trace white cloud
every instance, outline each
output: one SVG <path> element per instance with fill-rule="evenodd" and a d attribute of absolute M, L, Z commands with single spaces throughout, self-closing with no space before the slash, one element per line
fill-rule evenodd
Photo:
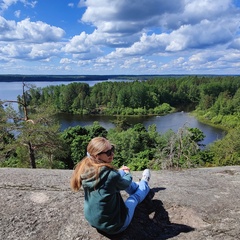
<path fill-rule="evenodd" d="M 72 8 L 74 7 L 74 3 L 70 2 L 72 3 L 68 3 L 68 6 Z"/>
<path fill-rule="evenodd" d="M 36 60 L 48 59 L 55 56 L 59 56 L 60 54 L 60 47 L 63 45 L 60 43 L 49 43 L 45 42 L 47 43 L 37 44 L 32 44 L 31 49 L 31 50 L 28 55 L 29 59 Z"/>
<path fill-rule="evenodd" d="M 30 50 L 30 47 L 26 45 L 18 45 L 10 43 L 7 44 L 3 45 L 2 45 L 0 50 L 1 54 L 10 58 L 24 58 Z"/>
<path fill-rule="evenodd" d="M 18 10 L 14 12 L 14 14 L 18 19 L 20 16 L 21 12 L 22 11 Z"/>
<path fill-rule="evenodd" d="M 226 62 L 237 64 L 240 63 L 240 51 L 238 50 L 229 50 L 225 52 L 224 50 L 224 52 L 221 56 L 221 60 L 225 61 Z"/>
<path fill-rule="evenodd" d="M 19 44 L 10 43 L 6 44 L 0 44 L 0 54 L 2 54 L 8 58 L 13 59 L 13 58 L 17 59 L 34 60 L 39 60 L 46 59 L 51 57 L 56 56 L 59 54 L 59 50 L 56 50 L 60 48 L 60 47 L 58 43 L 52 43 L 34 44 L 30 44 L 26 45 L 21 43 Z"/>
<path fill-rule="evenodd" d="M 136 57 L 129 59 L 125 60 L 123 64 L 122 63 L 121 68 L 131 69 L 132 68 L 146 68 L 152 65 L 151 60 L 150 62 L 142 57 Z"/>
<path fill-rule="evenodd" d="M 236 37 L 238 38 L 235 38 L 229 46 L 229 48 L 234 48 L 240 50 L 240 37 Z"/>
<path fill-rule="evenodd" d="M 23 41 L 27 43 L 32 42 L 39 43 L 44 42 L 59 41 L 63 36 L 65 32 L 60 28 L 52 26 L 49 25 L 40 21 L 35 22 L 31 22 L 30 19 L 25 19 L 19 22 L 11 21 L 9 21 L 0 16 L 0 41 L 19 41 L 19 40 Z"/>
<path fill-rule="evenodd" d="M 2 0 L 0 4 L 0 8 L 2 11 L 7 9 L 13 4 L 15 4 L 19 1 L 17 0 Z"/>
<path fill-rule="evenodd" d="M 110 53 L 111 57 L 119 57 L 139 55 L 152 55 L 167 52 L 165 51 L 174 52 L 192 49 L 202 49 L 213 46 L 217 45 L 221 45 L 230 44 L 234 39 L 235 32 L 239 26 L 239 22 L 237 22 L 235 18 L 231 19 L 224 19 L 216 21 L 203 20 L 199 23 L 194 25 L 189 25 L 191 24 L 181 26 L 180 28 L 169 33 L 154 34 L 148 35 L 143 33 L 139 41 L 134 43 L 131 47 L 127 48 L 119 48 L 115 50 L 117 51 Z M 235 41 L 235 46 L 238 46 L 238 41 Z"/>
<path fill-rule="evenodd" d="M 34 8 L 37 3 L 37 1 L 23 0 L 2 0 L 0 4 L 0 10 L 3 11 L 7 10 L 10 6 L 16 4 L 18 2 L 22 3 L 25 6 L 29 6 L 33 8 Z"/>
<path fill-rule="evenodd" d="M 239 60 L 240 40 L 240 9 L 233 5 L 233 0 L 222 0 L 218 1 L 212 0 L 141 0 L 137 1 L 121 0 L 103 0 L 99 1 L 93 0 L 80 0 L 78 5 L 80 9 L 73 8 L 76 4 L 70 1 L 65 7 L 72 13 L 79 11 L 79 16 L 75 20 L 80 19 L 78 29 L 72 29 L 72 25 L 67 25 L 71 16 L 62 14 L 62 28 L 58 27 L 58 22 L 49 22 L 36 13 L 40 2 L 27 0 L 5 0 L 0 3 L 0 8 L 7 14 L 0 16 L 0 61 L 23 59 L 32 63 L 35 60 L 46 60 L 51 67 L 45 66 L 41 69 L 54 69 L 56 62 L 64 66 L 56 68 L 72 73 L 81 69 L 81 74 L 85 70 L 90 74 L 94 72 L 99 73 L 121 72 L 126 73 L 161 73 L 165 71 L 182 72 L 213 71 L 218 68 L 231 69 L 236 72 L 235 68 Z M 3 16 L 9 16 L 10 6 L 15 4 L 16 7 L 12 13 L 20 20 L 18 22 Z M 18 9 L 17 3 L 21 3 L 25 8 Z M 66 38 L 65 32 L 71 36 L 71 38 Z M 25 19 L 20 18 L 24 16 L 29 16 Z"/>
<path fill-rule="evenodd" d="M 61 64 L 69 64 L 73 62 L 72 59 L 66 58 L 62 58 L 60 61 Z"/>
<path fill-rule="evenodd" d="M 115 57 L 122 57 L 126 56 L 158 54 L 165 51 L 173 52 L 186 50 L 192 48 L 205 48 L 213 45 L 230 43 L 233 39 L 234 33 L 239 27 L 238 15 L 229 16 L 233 11 L 230 0 L 222 0 L 217 2 L 212 0 L 195 1 L 191 0 L 179 1 L 164 1 L 158 0 L 152 1 L 142 0 L 140 5 L 138 1 L 129 2 L 128 0 L 119 1 L 102 0 L 101 3 L 93 0 L 88 0 L 84 1 L 80 1 L 79 5 L 88 7 L 83 15 L 82 21 L 89 22 L 94 25 L 96 29 L 93 34 L 96 36 L 104 35 L 109 41 L 101 40 L 100 44 L 118 48 L 108 56 Z M 158 28 L 163 31 L 166 27 L 174 27 L 175 31 L 165 31 L 158 34 L 150 34 L 149 29 L 154 28 Z M 172 21 L 172 17 L 175 21 L 175 27 Z M 88 35 L 88 39 L 91 39 L 91 35 Z M 89 41 L 94 45 L 94 41 Z"/>
<path fill-rule="evenodd" d="M 166 13 L 163 18 L 160 19 L 160 25 L 167 29 L 177 29 L 184 25 L 194 25 L 199 23 L 203 20 L 208 20 L 210 21 L 218 19 L 227 18 L 229 17 L 231 19 L 237 13 L 235 13 L 230 0 L 223 0 L 219 1 L 209 0 L 203 0 L 199 1 L 195 0 L 185 0 L 185 4 L 184 8 L 179 11 L 174 13 L 175 12 Z"/>
<path fill-rule="evenodd" d="M 101 49 L 101 44 L 100 46 L 98 45 L 102 40 L 99 41 L 98 36 L 94 35 L 95 34 L 88 35 L 87 33 L 83 32 L 81 34 L 73 37 L 61 50 L 67 53 L 72 53 L 74 58 L 81 59 L 92 59 L 102 55 L 103 53 L 103 51 Z"/>
<path fill-rule="evenodd" d="M 107 34 L 108 39 L 112 39 L 105 43 L 108 43 L 114 47 L 127 47 L 134 43 L 141 36 L 143 32 L 147 32 L 153 27 L 160 27 L 159 23 L 159 19 L 164 17 L 164 13 L 165 14 L 169 12 L 174 12 L 178 11 L 183 8 L 183 0 L 174 1 L 174 3 L 170 1 L 161 0 L 157 0 L 147 1 L 149 0 L 133 1 L 124 0 L 118 1 L 104 0 L 100 2 L 92 0 L 85 1 L 80 1 L 79 6 L 86 6 L 87 8 L 81 19 L 83 23 L 84 22 L 92 24 L 96 29 L 99 34 Z"/>

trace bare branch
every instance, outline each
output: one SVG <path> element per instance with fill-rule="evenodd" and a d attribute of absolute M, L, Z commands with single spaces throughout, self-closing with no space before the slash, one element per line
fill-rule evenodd
<path fill-rule="evenodd" d="M 32 119 L 29 119 L 25 121 L 27 122 L 31 122 L 32 124 L 36 124 L 35 123 Z"/>
<path fill-rule="evenodd" d="M 0 102 L 1 104 L 2 105 L 6 103 L 16 103 L 21 105 L 24 106 L 24 103 L 20 101 L 14 100 L 5 100 Z"/>

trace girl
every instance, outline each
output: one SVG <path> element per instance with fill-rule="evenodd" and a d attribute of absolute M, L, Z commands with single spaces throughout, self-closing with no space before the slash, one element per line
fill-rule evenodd
<path fill-rule="evenodd" d="M 84 215 L 88 222 L 95 228 L 108 234 L 116 234 L 125 230 L 129 225 L 132 219 L 136 205 L 142 202 L 150 190 L 148 184 L 150 177 L 150 172 L 147 168 L 143 172 L 143 176 L 140 182 L 136 183 L 132 181 L 132 177 L 130 173 L 130 169 L 128 167 L 124 166 L 117 170 L 113 167 L 112 163 L 114 155 L 114 146 L 106 139 L 102 137 L 96 137 L 90 141 L 87 147 L 87 156 L 78 163 L 73 173 L 71 180 L 71 187 L 73 191 L 78 191 L 82 186 L 84 190 L 84 195 L 85 199 L 84 204 Z M 125 190 L 129 195 L 128 199 L 124 202 L 119 190 Z"/>

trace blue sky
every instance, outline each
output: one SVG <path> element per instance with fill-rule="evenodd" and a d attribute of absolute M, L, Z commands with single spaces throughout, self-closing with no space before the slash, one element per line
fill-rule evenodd
<path fill-rule="evenodd" d="M 76 74 L 83 75 L 94 74 L 98 75 L 113 74 L 234 74 L 240 74 L 240 0 L 127 0 L 35 0 L 0 0 L 0 74 Z"/>

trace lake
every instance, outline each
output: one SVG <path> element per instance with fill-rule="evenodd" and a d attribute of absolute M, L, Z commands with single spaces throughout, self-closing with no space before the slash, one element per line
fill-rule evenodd
<path fill-rule="evenodd" d="M 217 140 L 222 138 L 225 134 L 223 130 L 204 124 L 200 122 L 195 118 L 186 112 L 177 112 L 173 113 L 163 116 L 142 116 L 126 117 L 127 122 L 133 125 L 138 123 L 142 123 L 146 128 L 151 125 L 155 123 L 158 133 L 164 133 L 170 129 L 177 133 L 178 129 L 185 126 L 195 128 L 199 128 L 203 132 L 206 137 L 201 143 L 202 144 L 207 145 Z M 91 116 L 79 115 L 63 114 L 59 114 L 58 117 L 59 121 L 61 124 L 61 129 L 63 130 L 71 126 L 72 127 L 79 125 L 83 127 L 91 125 L 95 121 L 99 122 L 99 124 L 108 130 L 115 127 L 113 121 L 117 118 L 113 116 L 95 116 L 97 115 Z"/>
<path fill-rule="evenodd" d="M 186 125 L 187 127 L 198 128 L 203 132 L 206 137 L 201 143 L 207 145 L 223 137 L 225 133 L 223 130 L 204 124 L 200 122 L 195 118 L 186 112 L 177 112 L 162 116 L 127 117 L 127 121 L 132 124 L 142 123 L 146 128 L 150 125 L 155 124 L 159 133 L 164 133 L 170 129 L 172 129 L 175 133 L 180 128 Z M 108 130 L 114 127 L 113 120 L 117 119 L 113 116 L 87 116 L 77 115 L 63 114 L 59 114 L 58 118 L 61 125 L 61 129 L 63 130 L 70 126 L 75 126 L 79 125 L 85 127 L 83 126 L 92 125 L 93 121 L 98 121 L 100 125 Z M 18 95 L 22 93 L 22 82 L 0 82 L 0 100 L 16 100 Z M 72 82 L 28 82 L 28 84 L 33 84 L 37 87 L 43 87 L 52 85 L 68 84 Z M 81 82 L 87 83 L 91 86 L 101 81 L 78 81 Z M 13 108 L 17 109 L 16 103 Z M 118 81 L 123 81 L 121 80 L 115 80 Z"/>

